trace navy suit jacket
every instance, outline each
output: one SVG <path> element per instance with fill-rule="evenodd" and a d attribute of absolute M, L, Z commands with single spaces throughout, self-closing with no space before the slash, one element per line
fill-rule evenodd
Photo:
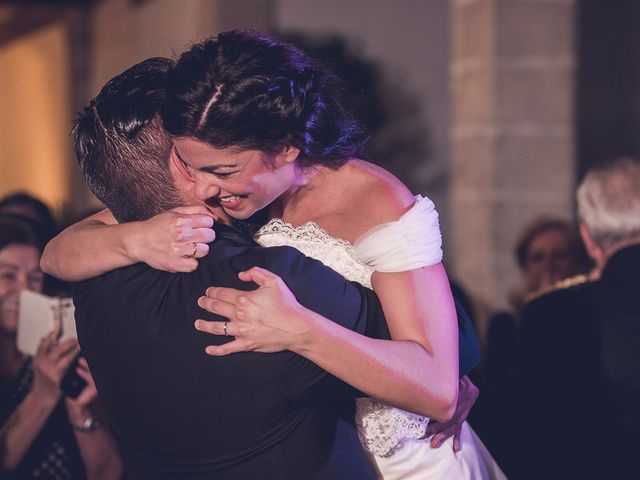
<path fill-rule="evenodd" d="M 354 331 L 378 338 L 390 338 L 378 299 L 372 291 L 344 279 L 334 271 L 288 247 L 262 248 L 232 229 L 217 226 L 218 237 L 208 256 L 200 260 L 196 271 L 185 275 L 161 272 L 139 263 L 76 285 L 74 296 L 79 343 L 88 361 L 101 398 L 107 410 L 129 476 L 133 479 L 364 479 L 376 478 L 361 448 L 353 424 L 354 396 L 360 394 L 312 363 L 291 352 L 268 354 L 248 352 L 218 358 L 204 354 L 206 345 L 224 343 L 230 339 L 198 332 L 193 325 L 195 319 L 224 320 L 197 307 L 197 299 L 208 286 L 223 286 L 248 290 L 256 286 L 238 280 L 237 273 L 253 266 L 263 267 L 281 276 L 301 304 Z"/>

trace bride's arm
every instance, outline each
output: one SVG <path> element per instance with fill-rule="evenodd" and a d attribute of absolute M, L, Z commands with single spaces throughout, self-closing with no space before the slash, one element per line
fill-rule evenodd
<path fill-rule="evenodd" d="M 375 340 L 344 329 L 331 322 L 322 321 L 316 316 L 315 329 L 307 337 L 307 341 L 297 348 L 299 353 L 350 384 L 372 396 L 406 409 L 443 422 L 450 419 L 455 410 L 458 390 L 458 343 L 456 314 L 447 278 L 443 266 L 440 264 L 400 273 L 375 273 L 373 279 L 373 288 L 379 297 L 393 341 Z"/>
<path fill-rule="evenodd" d="M 428 360 L 425 354 L 425 350 L 419 343 L 409 340 L 379 340 L 370 338 L 346 329 L 316 314 L 304 342 L 292 349 L 339 378 L 371 396 L 406 410 L 440 421 L 448 421 L 454 414 L 456 405 L 458 381 L 456 371 L 453 378 L 447 378 L 447 369 L 437 365 L 424 365 Z"/>
<path fill-rule="evenodd" d="M 202 298 L 200 306 L 220 315 L 233 317 L 229 326 L 237 340 L 228 344 L 210 348 L 208 353 L 221 355 L 243 350 L 274 351 L 288 349 L 300 354 L 351 385 L 372 396 L 406 409 L 441 420 L 450 417 L 455 407 L 458 383 L 458 352 L 457 317 L 445 271 L 441 263 L 398 273 L 375 273 L 372 281 L 381 301 L 394 341 L 375 340 L 346 329 L 309 310 L 302 308 L 291 294 L 282 293 L 286 288 L 282 281 L 273 279 L 254 292 L 240 292 L 217 288 L 208 290 L 209 299 Z M 224 334 L 219 323 L 198 322 L 198 328 L 211 333 Z M 244 279 L 260 282 L 261 278 L 252 274 Z M 238 310 L 245 317 L 237 319 Z"/>
<path fill-rule="evenodd" d="M 227 354 L 235 348 L 268 351 L 272 348 L 288 349 L 300 354 L 341 379 L 369 395 L 403 408 L 441 420 L 449 418 L 454 412 L 458 390 L 458 344 L 456 312 L 446 274 L 440 262 L 441 254 L 439 242 L 437 248 L 440 255 L 428 263 L 409 264 L 400 261 L 399 273 L 375 273 L 372 279 L 373 286 L 381 301 L 393 341 L 371 339 L 342 327 L 306 309 L 292 308 L 287 316 L 281 313 L 268 314 L 269 302 L 265 301 L 254 314 L 235 325 L 252 321 L 254 330 L 236 334 L 240 342 L 210 348 L 212 354 Z M 375 226 L 399 219 L 416 200 L 400 182 L 388 179 L 388 173 L 377 177 L 383 181 L 366 182 L 366 189 L 344 201 L 349 205 L 358 205 L 358 212 L 351 209 L 342 212 L 341 224 L 332 232 L 335 236 L 353 241 Z M 392 235 L 381 243 L 392 251 L 406 241 L 401 235 L 395 242 Z M 220 325 L 199 322 L 200 329 L 220 334 Z M 221 304 L 209 305 L 204 301 L 201 306 L 227 317 L 219 308 Z M 244 292 L 245 302 L 258 294 Z M 275 303 L 283 297 L 271 294 Z M 422 236 L 421 230 L 407 232 Z"/>
<path fill-rule="evenodd" d="M 454 411 L 458 392 L 459 368 L 457 317 L 448 279 L 444 267 L 439 263 L 409 271 L 393 273 L 374 273 L 372 279 L 373 288 L 380 299 L 392 339 L 411 341 L 422 347 L 417 354 L 416 364 L 412 364 L 426 392 L 431 392 L 434 398 L 453 408 L 450 413 Z M 427 396 L 424 401 L 429 401 Z"/>
<path fill-rule="evenodd" d="M 213 221 L 208 210 L 200 205 L 191 207 L 181 207 L 165 212 L 145 221 L 137 221 L 118 224 L 109 210 L 104 210 L 85 219 L 67 228 L 47 244 L 41 259 L 41 267 L 43 271 L 63 280 L 72 282 L 85 280 L 115 269 L 143 261 L 156 269 L 178 272 L 193 271 L 197 266 L 196 259 L 208 254 L 208 245 L 215 237 L 212 228 Z"/>
<path fill-rule="evenodd" d="M 437 213 L 432 202 L 426 198 L 417 201 L 404 185 L 387 172 L 365 164 L 365 175 L 368 179 L 364 191 L 356 194 L 355 205 L 362 205 L 360 213 L 351 217 L 354 222 L 360 220 L 360 224 L 350 229 L 350 222 L 346 222 L 342 234 L 346 238 L 354 241 L 354 249 L 360 260 L 373 267 L 372 286 L 380 301 L 394 342 L 409 341 L 420 347 L 414 357 L 402 359 L 405 368 L 409 368 L 422 389 L 422 397 L 414 400 L 430 405 L 449 406 L 448 414 L 453 414 L 458 392 L 459 377 L 458 326 L 455 306 L 446 272 L 442 264 L 441 238 Z M 382 379 L 370 378 L 369 382 L 385 387 Z"/>
<path fill-rule="evenodd" d="M 398 357 L 398 368 L 408 369 L 413 380 L 420 388 L 419 397 L 412 399 L 428 406 L 448 407 L 447 414 L 453 414 L 458 393 L 459 367 L 457 316 L 447 276 L 442 263 L 441 239 L 437 213 L 432 202 L 427 199 L 416 200 L 407 187 L 386 171 L 368 164 L 356 163 L 352 171 L 355 177 L 364 178 L 362 190 L 354 189 L 350 203 L 359 207 L 347 209 L 345 221 L 334 230 L 338 236 L 352 241 L 358 258 L 375 269 L 372 279 L 372 285 L 381 302 L 394 344 L 401 341 L 411 342 L 420 348 L 405 358 Z M 368 382 L 385 395 L 394 393 L 387 390 L 384 379 L 369 375 Z"/>
<path fill-rule="evenodd" d="M 196 326 L 199 330 L 218 335 L 228 335 L 236 337 L 233 341 L 219 346 L 209 346 L 206 352 L 212 355 L 226 355 L 241 351 L 272 352 L 286 350 L 294 351 L 367 394 L 402 408 L 440 420 L 447 420 L 453 413 L 457 383 L 457 371 L 453 372 L 454 378 L 449 385 L 432 378 L 427 378 L 424 367 L 424 348 L 413 340 L 377 340 L 352 331 L 301 305 L 280 277 L 257 266 L 240 274 L 242 280 L 255 282 L 260 288 L 250 292 L 219 287 L 209 288 L 199 302 L 202 308 L 230 319 L 226 327 L 222 322 L 197 321 Z M 294 292 L 322 291 L 331 298 L 306 299 L 308 305 L 332 318 L 336 315 L 345 315 L 346 308 L 351 316 L 358 316 L 360 305 L 354 306 L 353 299 L 345 303 L 336 292 L 353 287 L 333 272 L 334 277 L 318 279 L 324 273 L 316 269 L 314 277 L 305 272 L 292 272 L 286 269 L 287 280 Z M 375 305 L 369 303 L 368 322 L 376 322 Z M 458 347 L 455 340 L 452 347 L 454 357 Z M 457 359 L 453 358 L 452 363 L 457 365 Z"/>

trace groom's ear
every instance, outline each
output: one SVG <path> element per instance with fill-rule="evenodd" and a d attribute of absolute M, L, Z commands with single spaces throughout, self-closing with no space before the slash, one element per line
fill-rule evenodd
<path fill-rule="evenodd" d="M 177 155 L 175 151 L 175 147 L 173 147 L 170 152 L 168 162 L 168 169 L 174 184 L 176 188 L 180 193 L 183 199 L 189 204 L 199 203 L 195 200 L 194 191 L 194 181 L 193 177 L 184 164 Z"/>
<path fill-rule="evenodd" d="M 178 187 L 180 186 L 179 181 L 187 181 L 191 183 L 193 182 L 193 177 L 184 164 L 177 155 L 175 147 L 172 147 L 169 155 L 168 164 L 169 170 L 176 183 Z"/>

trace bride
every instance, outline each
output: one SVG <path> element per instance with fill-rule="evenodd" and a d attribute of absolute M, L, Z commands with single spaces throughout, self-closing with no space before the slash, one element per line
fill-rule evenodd
<path fill-rule="evenodd" d="M 191 181 L 197 198 L 211 206 L 221 206 L 230 216 L 241 220 L 268 206 L 270 220 L 255 236 L 262 245 L 290 245 L 328 265 L 349 279 L 374 289 L 381 301 L 394 342 L 372 340 L 339 327 L 300 306 L 276 276 L 256 268 L 242 274 L 242 279 L 255 282 L 262 287 L 251 293 L 210 288 L 200 305 L 231 320 L 223 325 L 197 321 L 199 330 L 235 336 L 235 340 L 219 347 L 209 347 L 208 354 L 221 355 L 247 350 L 271 352 L 286 349 L 299 353 L 372 397 L 358 401 L 356 419 L 362 444 L 383 479 L 464 478 L 505 478 L 466 422 L 461 429 L 459 452 L 454 452 L 451 437 L 444 448 L 434 449 L 425 437 L 429 418 L 445 421 L 452 417 L 458 391 L 458 361 L 455 308 L 444 268 L 437 214 L 430 199 L 412 196 L 406 187 L 388 172 L 358 158 L 366 139 L 340 103 L 336 79 L 296 48 L 255 32 L 231 31 L 197 45 L 181 55 L 169 74 L 167 102 L 162 121 L 175 140 L 171 158 L 180 174 Z M 53 274 L 69 280 L 79 280 L 128 263 L 144 261 L 155 267 L 194 270 L 195 258 L 208 252 L 207 238 L 190 215 L 165 215 L 139 226 L 139 234 L 124 238 L 114 226 L 110 236 L 92 222 L 78 223 L 47 247 L 45 263 Z M 168 234 L 166 227 L 176 222 L 183 226 L 164 248 L 148 249 Z M 110 247 L 111 256 L 80 249 L 92 239 Z M 393 408 L 375 397 L 407 410 Z"/>

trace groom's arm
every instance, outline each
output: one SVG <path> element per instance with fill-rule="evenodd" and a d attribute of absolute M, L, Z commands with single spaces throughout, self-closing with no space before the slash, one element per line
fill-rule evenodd
<path fill-rule="evenodd" d="M 373 291 L 354 282 L 350 282 L 333 270 L 314 259 L 307 257 L 293 247 L 274 247 L 259 250 L 260 255 L 239 255 L 231 259 L 231 267 L 238 272 L 247 270 L 255 266 L 261 267 L 277 275 L 282 279 L 301 305 L 352 331 L 374 338 L 386 340 L 390 339 L 390 335 L 380 302 Z"/>
<path fill-rule="evenodd" d="M 295 249 L 288 247 L 277 247 L 269 250 L 262 267 L 281 277 L 301 305 L 348 329 L 371 338 L 386 340 L 391 340 L 389 331 L 379 299 L 373 291 L 355 282 L 350 282 L 333 270 L 316 260 L 305 256 Z M 293 395 L 311 395 L 325 402 L 331 398 L 362 397 L 367 395 L 330 374 L 310 361 L 292 352 L 290 360 L 292 368 L 287 391 Z"/>
<path fill-rule="evenodd" d="M 474 326 L 468 313 L 454 295 L 454 299 L 458 324 L 459 348 L 459 375 L 461 378 L 470 373 L 472 369 L 476 367 L 480 359 L 480 346 Z"/>
<path fill-rule="evenodd" d="M 220 255 L 224 260 L 211 266 L 215 271 L 217 277 L 223 278 L 225 287 L 246 291 L 256 288 L 256 283 L 240 281 L 238 273 L 258 266 L 281 277 L 298 301 L 311 314 L 318 314 L 325 318 L 320 322 L 326 325 L 333 323 L 359 334 L 383 340 L 391 339 L 379 301 L 373 292 L 358 284 L 353 284 L 321 263 L 305 256 L 297 250 L 290 247 L 280 247 L 266 248 L 259 247 L 238 251 L 234 256 Z M 306 358 L 293 352 L 284 352 L 288 357 L 289 366 L 281 379 L 283 393 L 293 402 L 307 403 L 312 399 L 323 398 L 323 403 L 328 398 L 339 398 L 361 396 L 365 395 L 354 388 L 332 376 L 321 366 Z"/>

